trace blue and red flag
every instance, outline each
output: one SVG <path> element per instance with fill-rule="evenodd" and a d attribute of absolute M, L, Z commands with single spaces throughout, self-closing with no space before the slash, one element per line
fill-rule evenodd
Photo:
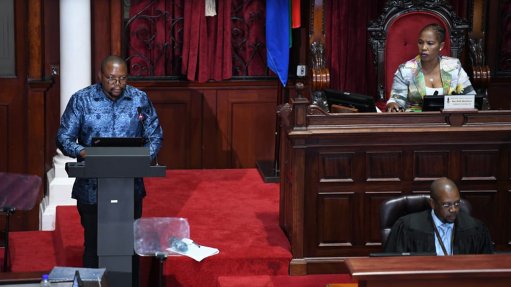
<path fill-rule="evenodd" d="M 267 65 L 279 78 L 283 86 L 286 86 L 288 78 L 290 46 L 290 29 L 291 25 L 290 14 L 290 0 L 266 0 L 266 35 L 267 57 Z"/>

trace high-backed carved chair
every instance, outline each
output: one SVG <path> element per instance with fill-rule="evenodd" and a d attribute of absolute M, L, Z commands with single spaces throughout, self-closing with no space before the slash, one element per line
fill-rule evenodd
<path fill-rule="evenodd" d="M 382 245 L 384 244 L 390 233 L 392 227 L 399 218 L 408 214 L 430 209 L 429 200 L 429 195 L 409 195 L 407 196 L 403 196 L 385 201 L 380 208 L 380 219 L 381 235 Z M 470 204 L 468 201 L 461 199 L 460 211 L 470 214 L 472 209 Z"/>
<path fill-rule="evenodd" d="M 389 98 L 394 74 L 400 64 L 415 57 L 418 53 L 417 42 L 418 36 L 421 28 L 430 23 L 437 23 L 443 26 L 446 31 L 446 39 L 444 48 L 441 53 L 446 56 L 460 57 L 469 27 L 468 23 L 454 14 L 452 7 L 444 0 L 400 0 L 398 1 L 387 1 L 382 14 L 375 20 L 370 23 L 368 29 L 370 36 L 370 43 L 372 47 L 375 61 L 377 66 L 378 100 L 385 102 Z"/>

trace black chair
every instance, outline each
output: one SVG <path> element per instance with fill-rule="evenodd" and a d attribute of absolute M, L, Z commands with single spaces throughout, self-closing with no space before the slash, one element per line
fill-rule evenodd
<path fill-rule="evenodd" d="M 4 252 L 3 263 L 0 268 L 0 272 L 9 272 L 11 267 L 10 260 L 9 237 L 10 220 L 13 214 L 18 210 L 27 211 L 33 208 L 37 200 L 41 188 L 42 180 L 39 176 L 33 175 L 0 172 L 0 216 L 5 217 L 3 233 L 1 230 L 0 235 L 3 235 L 3 241 L 0 245 L 0 248 L 4 248 Z"/>
<path fill-rule="evenodd" d="M 10 220 L 11 216 L 15 213 L 16 209 L 13 207 L 0 207 L 0 216 L 4 216 L 5 218 L 5 224 L 3 232 L 3 243 L 0 247 L 4 249 L 3 259 L 3 263 L 0 268 L 1 273 L 2 272 L 7 272 L 11 271 L 10 259 L 9 238 L 9 234 Z"/>
<path fill-rule="evenodd" d="M 395 222 L 401 217 L 408 214 L 430 209 L 429 200 L 429 195 L 424 194 L 420 195 L 409 195 L 391 199 L 386 201 L 381 205 L 380 210 L 381 241 L 383 246 L 388 236 L 391 229 Z M 468 201 L 461 199 L 460 211 L 470 214 L 473 209 Z"/>

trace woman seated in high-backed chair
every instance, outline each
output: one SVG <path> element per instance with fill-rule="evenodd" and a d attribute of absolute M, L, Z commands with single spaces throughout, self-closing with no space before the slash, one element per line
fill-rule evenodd
<path fill-rule="evenodd" d="M 428 95 L 476 94 L 467 74 L 463 69 L 459 59 L 440 55 L 440 51 L 444 48 L 445 40 L 445 30 L 440 24 L 428 24 L 420 31 L 419 35 L 418 44 L 419 54 L 413 59 L 401 64 L 395 73 L 390 98 L 387 102 L 386 107 L 388 112 L 411 111 L 422 111 L 423 96 Z"/>

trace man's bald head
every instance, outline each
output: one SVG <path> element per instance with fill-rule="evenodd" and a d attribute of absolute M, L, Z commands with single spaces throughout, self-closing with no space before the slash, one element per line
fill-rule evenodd
<path fill-rule="evenodd" d="M 438 218 L 443 222 L 447 222 L 452 223 L 454 222 L 459 211 L 460 195 L 459 191 L 455 183 L 451 180 L 445 177 L 443 177 L 434 181 L 431 185 L 431 194 L 430 205 L 433 210 Z"/>
<path fill-rule="evenodd" d="M 436 200 L 440 198 L 442 194 L 452 192 L 459 193 L 458 189 L 456 185 L 453 181 L 446 177 L 442 177 L 434 181 L 431 185 L 431 197 Z"/>
<path fill-rule="evenodd" d="M 120 65 L 127 67 L 127 62 L 126 64 L 125 60 L 118 56 L 112 55 L 105 57 L 101 63 L 101 72 L 104 72 L 108 66 L 113 64 Z"/>
<path fill-rule="evenodd" d="M 126 62 L 120 57 L 112 55 L 104 58 L 104 59 L 101 63 L 101 68 L 98 72 L 98 78 L 101 83 L 102 88 L 105 95 L 112 100 L 116 100 L 122 95 L 124 90 L 126 87 L 128 74 Z"/>

